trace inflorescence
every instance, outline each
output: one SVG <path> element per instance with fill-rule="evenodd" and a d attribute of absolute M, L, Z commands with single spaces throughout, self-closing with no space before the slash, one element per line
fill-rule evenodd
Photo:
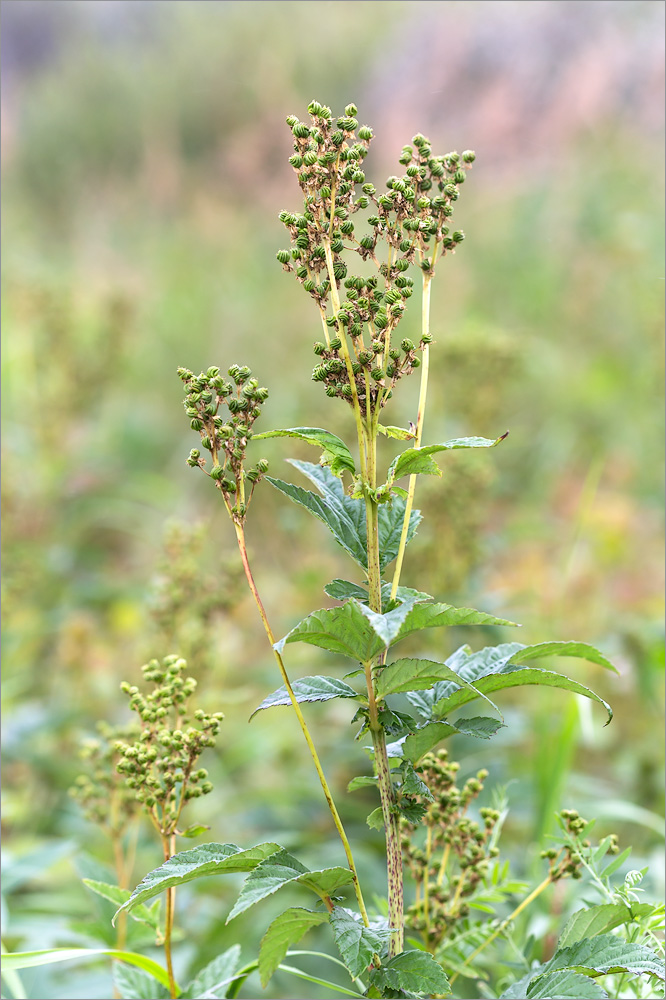
<path fill-rule="evenodd" d="M 418 346 L 407 339 L 393 345 L 392 335 L 413 292 L 414 281 L 406 272 L 416 263 L 426 275 L 433 275 L 437 257 L 453 252 L 465 236 L 462 231 L 450 229 L 453 206 L 476 155 L 471 151 L 433 156 L 429 139 L 418 133 L 398 158 L 405 174 L 388 178 L 383 194 L 367 181 L 363 166 L 372 137 L 372 128 L 358 125 L 356 106 L 348 105 L 343 116 L 334 121 L 330 109 L 313 100 L 309 106 L 310 125 L 290 116 L 286 119 L 294 137 L 294 153 L 290 158 L 304 196 L 303 213 L 282 212 L 279 216 L 290 234 L 291 250 L 280 250 L 276 257 L 286 271 L 291 271 L 319 306 L 326 343 L 317 342 L 314 349 L 320 360 L 313 372 L 313 379 L 324 383 L 327 395 L 353 401 L 355 396 L 364 415 L 384 406 L 399 379 L 421 365 L 416 351 L 431 340 L 427 333 Z M 362 262 L 371 261 L 375 273 L 368 277 L 350 273 L 343 254 L 354 251 Z M 351 217 L 361 210 L 371 210 L 364 225 L 358 229 Z M 350 336 L 353 353 L 346 351 L 341 339 Z M 339 288 L 344 282 L 346 298 L 340 303 Z"/>
<path fill-rule="evenodd" d="M 206 468 L 206 460 L 199 449 L 192 449 L 187 460 L 188 465 L 200 468 L 214 480 L 233 519 L 238 523 L 243 523 L 255 487 L 269 468 L 267 461 L 261 458 L 254 467 L 246 471 L 244 467 L 247 444 L 252 435 L 252 426 L 261 413 L 261 408 L 268 396 L 268 389 L 260 386 L 247 366 L 232 365 L 228 370 L 231 381 L 224 380 L 218 367 L 213 366 L 196 376 L 187 368 L 178 368 L 178 374 L 186 388 L 184 406 L 193 430 L 199 431 L 203 448 L 211 453 L 213 465 L 209 472 Z M 220 407 L 226 407 L 227 416 L 220 414 Z"/>
<path fill-rule="evenodd" d="M 130 696 L 130 706 L 140 717 L 141 731 L 135 742 L 118 741 L 115 746 L 120 758 L 117 768 L 139 802 L 143 804 L 155 826 L 164 838 L 175 833 L 182 810 L 187 801 L 210 792 L 213 788 L 205 769 L 196 767 L 197 759 L 207 747 L 214 747 L 223 716 L 221 712 L 209 714 L 200 709 L 192 713 L 187 704 L 196 687 L 196 680 L 182 675 L 188 665 L 184 659 L 171 654 L 160 663 L 156 658 L 142 667 L 144 679 L 154 685 L 153 691 L 145 694 L 136 686 L 123 682 L 121 689 Z"/>

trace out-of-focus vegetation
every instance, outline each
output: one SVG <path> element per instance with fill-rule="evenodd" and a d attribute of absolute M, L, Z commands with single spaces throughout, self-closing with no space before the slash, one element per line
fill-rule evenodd
<path fill-rule="evenodd" d="M 184 466 L 191 442 L 183 423 L 176 367 L 247 362 L 272 392 L 264 418 L 275 427 L 330 424 L 328 402 L 310 378 L 318 332 L 309 308 L 274 259 L 283 238 L 277 212 L 297 206 L 284 116 L 316 96 L 337 109 L 352 99 L 381 138 L 365 166 L 380 179 L 394 171 L 401 145 L 420 129 L 440 148 L 474 148 L 478 156 L 459 219 L 468 240 L 443 269 L 433 300 L 434 370 L 426 439 L 512 433 L 492 457 L 450 456 L 442 480 L 421 483 L 417 499 L 427 518 L 406 560 L 405 585 L 418 566 L 418 586 L 443 600 L 481 608 L 525 623 L 524 643 L 552 634 L 595 642 L 621 665 L 619 679 L 575 667 L 617 710 L 608 730 L 594 710 L 562 692 L 519 695 L 505 704 L 516 724 L 493 741 L 489 783 L 507 783 L 511 810 L 505 829 L 519 872 L 529 872 L 561 806 L 574 806 L 633 846 L 632 868 L 651 863 L 653 893 L 658 891 L 663 828 L 662 444 L 663 159 L 661 130 L 662 6 L 653 3 L 93 2 L 3 2 L 3 386 L 4 450 L 3 500 L 5 946 L 27 949 L 89 942 L 89 914 L 108 920 L 74 873 L 101 879 L 111 848 L 67 793 L 82 768 L 78 747 L 99 721 L 127 722 L 120 680 L 135 681 L 145 660 L 178 651 L 187 657 L 205 709 L 227 714 L 208 762 L 216 792 L 195 805 L 213 840 L 247 843 L 273 839 L 323 864 L 340 860 L 318 789 L 287 709 L 246 724 L 249 713 L 278 681 L 239 578 L 234 544 L 210 490 Z M 341 560 L 321 531 L 261 490 L 248 529 L 261 590 L 282 633 L 312 608 L 312 595 L 340 571 Z M 232 889 L 196 886 L 177 960 L 201 965 L 243 933 L 250 958 L 264 930 L 245 918 L 224 929 Z M 107 969 L 39 968 L 21 974 L 29 997 L 109 996 Z M 337 737 L 348 720 L 344 709 L 314 706 L 320 749 L 332 784 L 342 790 L 363 752 Z M 344 799 L 345 821 L 369 882 L 382 871 L 381 836 L 365 827 L 368 799 Z M 569 904 L 559 895 L 529 917 L 537 934 L 555 933 Z M 454 752 L 470 773 L 489 763 L 487 748 L 458 737 Z M 416 384 L 396 398 L 392 424 L 414 418 Z M 148 835 L 139 839 L 136 877 L 159 863 Z M 272 443 L 262 449 L 276 468 L 296 447 Z M 313 673 L 309 656 L 295 652 L 292 672 Z M 279 975 L 265 996 L 285 996 Z M 483 642 L 468 630 L 450 641 Z"/>

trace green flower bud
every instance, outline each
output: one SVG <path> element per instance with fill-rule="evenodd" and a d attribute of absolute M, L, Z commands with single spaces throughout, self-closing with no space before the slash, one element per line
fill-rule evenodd
<path fill-rule="evenodd" d="M 341 146 L 344 141 L 344 133 L 340 130 L 335 130 L 331 135 L 330 139 L 332 144 L 337 147 Z"/>
<path fill-rule="evenodd" d="M 314 291 L 316 286 L 316 282 L 312 279 L 308 279 L 304 281 L 303 286 L 305 291 L 310 293 Z"/>
<path fill-rule="evenodd" d="M 222 467 L 217 465 L 212 468 L 210 473 L 211 477 L 215 480 L 221 480 L 224 475 L 224 471 Z"/>
<path fill-rule="evenodd" d="M 474 151 L 470 150 L 465 150 L 462 154 L 462 160 L 466 163 L 472 163 L 476 160 L 476 155 Z"/>
<path fill-rule="evenodd" d="M 324 365 L 319 366 L 315 367 L 312 373 L 312 380 L 317 381 L 325 381 L 327 373 L 326 369 Z"/>
<path fill-rule="evenodd" d="M 342 340 L 338 337 L 334 337 L 330 342 L 330 350 L 338 350 L 342 345 Z"/>
<path fill-rule="evenodd" d="M 461 243 L 465 238 L 464 233 L 461 231 L 453 231 L 452 238 L 455 243 Z"/>
<path fill-rule="evenodd" d="M 292 128 L 292 132 L 296 138 L 309 138 L 311 130 L 309 126 L 301 122 L 297 122 Z"/>
<path fill-rule="evenodd" d="M 372 183 L 368 182 L 363 185 L 362 190 L 365 195 L 372 196 L 376 193 L 376 188 Z"/>
<path fill-rule="evenodd" d="M 337 391 L 334 385 L 327 385 L 326 388 L 326 395 L 332 398 L 336 396 L 337 395 Z"/>
<path fill-rule="evenodd" d="M 193 378 L 193 373 L 189 370 L 183 367 L 179 367 L 177 370 L 177 374 L 181 380 L 186 381 Z"/>
<path fill-rule="evenodd" d="M 331 249 L 334 253 L 338 253 L 342 252 L 344 248 L 344 244 L 342 240 L 338 238 L 331 240 Z"/>
<path fill-rule="evenodd" d="M 369 235 L 366 235 L 361 238 L 360 242 L 360 246 L 364 248 L 364 249 L 373 250 L 375 245 L 375 240 L 373 236 Z"/>
<path fill-rule="evenodd" d="M 286 122 L 289 126 L 291 128 L 298 123 L 299 119 L 295 116 L 294 115 L 290 115 L 286 117 Z"/>
<path fill-rule="evenodd" d="M 308 268 L 302 265 L 297 267 L 295 272 L 297 277 L 302 280 L 307 279 L 308 275 Z"/>
<path fill-rule="evenodd" d="M 400 258 L 395 262 L 394 267 L 400 272 L 406 272 L 409 268 L 409 262 L 403 258 Z"/>
<path fill-rule="evenodd" d="M 190 422 L 190 426 L 192 430 L 199 431 L 203 428 L 203 424 L 201 420 L 197 419 L 192 419 Z"/>
<path fill-rule="evenodd" d="M 371 128 L 367 126 L 362 126 L 359 130 L 358 135 L 361 140 L 368 142 L 373 138 L 373 132 Z"/>
<path fill-rule="evenodd" d="M 385 376 L 383 369 L 379 367 L 377 367 L 371 370 L 371 376 L 374 380 L 378 381 L 382 380 Z"/>
<path fill-rule="evenodd" d="M 313 349 L 315 354 L 319 356 L 323 354 L 326 349 L 325 343 L 320 342 L 316 342 Z"/>
<path fill-rule="evenodd" d="M 340 228 L 341 232 L 345 235 L 351 235 L 354 230 L 354 224 L 350 219 L 341 223 Z"/>
<path fill-rule="evenodd" d="M 338 281 L 344 279 L 347 274 L 347 266 L 341 261 L 335 261 L 333 268 L 334 276 Z"/>
<path fill-rule="evenodd" d="M 352 389 L 350 384 L 346 384 L 341 387 L 340 392 L 343 397 L 348 399 L 352 398 Z"/>
<path fill-rule="evenodd" d="M 303 164 L 303 158 L 298 154 L 292 154 L 289 158 L 289 162 L 295 169 L 299 169 Z"/>
<path fill-rule="evenodd" d="M 412 244 L 410 240 L 404 240 L 400 242 L 399 247 L 400 251 L 405 253 L 411 250 Z"/>
<path fill-rule="evenodd" d="M 402 340 L 401 345 L 402 350 L 406 353 L 415 350 L 415 345 L 410 339 L 406 338 Z"/>
<path fill-rule="evenodd" d="M 417 368 L 421 366 L 421 362 L 419 358 L 415 357 L 411 360 L 411 367 L 413 368 Z"/>
<path fill-rule="evenodd" d="M 308 111 L 311 115 L 316 116 L 320 116 L 322 109 L 322 105 L 316 101 L 312 101 L 308 106 Z"/>
<path fill-rule="evenodd" d="M 281 250 L 277 252 L 276 257 L 279 262 L 284 265 L 290 262 L 291 256 L 290 252 L 287 250 Z"/>
<path fill-rule="evenodd" d="M 260 459 L 257 463 L 256 467 L 259 472 L 263 475 L 268 471 L 269 465 L 268 461 L 265 459 Z"/>
<path fill-rule="evenodd" d="M 365 209 L 369 206 L 369 200 L 366 196 L 362 196 L 357 199 L 356 204 L 360 209 Z"/>

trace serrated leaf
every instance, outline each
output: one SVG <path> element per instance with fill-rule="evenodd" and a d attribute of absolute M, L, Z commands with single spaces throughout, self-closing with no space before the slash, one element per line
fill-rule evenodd
<path fill-rule="evenodd" d="M 356 471 L 353 458 L 345 443 L 337 435 L 320 428 L 299 427 L 295 428 L 275 430 L 252 435 L 252 441 L 280 437 L 290 437 L 299 439 L 322 449 L 321 464 L 330 467 L 331 471 L 335 476 L 340 477 L 343 471 L 348 471 L 354 476 Z"/>
<path fill-rule="evenodd" d="M 182 1000 L 194 1000 L 205 994 L 210 997 L 225 998 L 234 979 L 240 962 L 241 954 L 240 944 L 234 944 L 224 952 L 217 956 L 196 974 L 181 995 Z"/>
<path fill-rule="evenodd" d="M 364 702 L 368 700 L 343 681 L 336 678 L 316 675 L 318 676 L 305 677 L 291 682 L 292 689 L 298 703 L 313 702 L 321 702 L 339 698 L 355 699 Z M 266 698 L 250 716 L 250 720 L 260 711 L 273 707 L 291 705 L 291 699 L 285 687 L 282 686 Z"/>
<path fill-rule="evenodd" d="M 451 680 L 457 685 L 463 687 L 471 687 L 471 685 L 446 664 L 426 659 L 403 658 L 393 662 L 387 665 L 378 676 L 376 684 L 376 697 L 380 699 L 394 693 L 409 692 L 420 689 L 426 689 L 443 680 Z M 493 702 L 486 698 L 494 708 Z"/>
<path fill-rule="evenodd" d="M 258 964 L 262 986 L 265 988 L 268 982 L 286 955 L 289 948 L 300 940 L 311 927 L 327 922 L 328 916 L 326 912 L 320 911 L 313 911 L 298 907 L 291 907 L 285 911 L 271 923 L 261 941 L 259 953 Z"/>
<path fill-rule="evenodd" d="M 664 964 L 651 950 L 640 944 L 631 943 L 611 934 L 602 934 L 591 938 L 584 938 L 567 947 L 558 950 L 551 960 L 544 966 L 544 972 L 553 972 L 559 969 L 583 969 L 591 973 L 602 974 L 620 972 L 639 974 L 647 973 L 664 980 Z"/>
<path fill-rule="evenodd" d="M 597 648 L 587 643 L 575 641 L 550 641 L 524 647 L 510 658 L 512 663 L 519 663 L 549 656 L 558 656 L 582 659 L 602 666 L 618 674 L 618 670 Z"/>
<path fill-rule="evenodd" d="M 400 440 L 412 440 L 416 437 L 414 431 L 396 426 L 378 424 L 377 427 L 378 431 L 388 437 Z"/>
<path fill-rule="evenodd" d="M 380 990 L 387 988 L 395 990 L 403 990 L 420 994 L 450 996 L 451 990 L 448 979 L 442 968 L 429 953 L 418 950 L 409 950 L 399 954 L 386 963 L 371 972 L 370 979 L 373 985 Z"/>
<path fill-rule="evenodd" d="M 445 722 L 434 722 L 407 736 L 402 745 L 403 756 L 415 764 L 427 753 L 435 747 L 444 739 L 458 731 L 455 726 Z"/>
<path fill-rule="evenodd" d="M 441 475 L 440 469 L 430 456 L 443 451 L 476 448 L 490 448 L 494 447 L 507 437 L 506 433 L 497 439 L 488 439 L 481 437 L 470 437 L 453 439 L 444 443 L 412 448 L 401 453 L 391 464 L 388 471 L 387 484 L 392 485 L 394 481 L 406 476 L 420 473 Z"/>
<path fill-rule="evenodd" d="M 259 865 L 265 858 L 282 850 L 279 844 L 265 843 L 243 851 L 238 845 L 211 843 L 178 853 L 145 876 L 133 891 L 129 899 L 119 908 L 114 918 L 122 911 L 129 910 L 163 892 L 169 887 L 181 885 L 198 878 L 214 875 L 250 871 Z"/>
<path fill-rule="evenodd" d="M 438 603 L 434 604 L 416 603 L 412 609 L 399 633 L 396 641 L 424 628 L 451 626 L 488 625 L 516 626 L 516 623 L 503 619 L 469 608 L 458 608 L 445 604 Z M 447 659 L 447 666 L 451 661 Z"/>
<path fill-rule="evenodd" d="M 382 943 L 380 937 L 370 928 L 364 926 L 359 916 L 344 907 L 336 906 L 330 915 L 330 922 L 333 929 L 335 941 L 343 961 L 353 978 L 363 975 L 372 961 L 374 954 L 381 951 Z"/>
<path fill-rule="evenodd" d="M 586 976 L 569 970 L 563 970 L 553 973 L 535 976 L 534 971 L 515 983 L 506 991 L 502 994 L 500 1000 L 540 1000 L 545 997 L 551 1000 L 606 1000 L 608 994 L 598 983 Z"/>
<path fill-rule="evenodd" d="M 366 605 L 358 603 L 357 605 L 362 614 L 366 617 L 378 638 L 382 641 L 382 648 L 388 647 L 397 637 L 413 607 L 418 603 L 418 599 L 410 597 L 393 609 L 384 613 L 379 613 L 374 611 Z"/>
<path fill-rule="evenodd" d="M 505 724 L 496 718 L 482 716 L 455 720 L 455 726 L 460 734 L 485 739 L 489 739 L 498 732 L 499 728 L 505 728 Z"/>
<path fill-rule="evenodd" d="M 350 870 L 338 867 L 315 871 L 310 871 L 286 850 L 281 851 L 269 857 L 252 871 L 246 880 L 235 904 L 227 919 L 228 922 L 262 899 L 272 894 L 286 884 L 297 883 L 311 889 L 321 898 L 328 896 L 331 892 L 353 880 L 353 874 Z"/>
<path fill-rule="evenodd" d="M 355 499 L 346 495 L 342 483 L 327 468 L 290 459 L 291 464 L 305 475 L 315 484 L 321 495 L 317 495 L 300 487 L 267 477 L 268 482 L 295 502 L 308 510 L 329 528 L 338 542 L 361 567 L 367 570 L 367 537 L 365 503 L 363 499 Z M 406 504 L 403 499 L 393 498 L 391 503 L 382 504 L 378 511 L 378 529 L 380 548 L 380 567 L 382 571 L 398 554 Z M 421 520 L 420 511 L 411 511 L 407 541 L 412 539 Z"/>
<path fill-rule="evenodd" d="M 168 988 L 169 982 L 166 970 L 153 960 L 141 954 L 114 949 L 102 948 L 63 948 L 26 952 L 4 952 L 2 958 L 3 972 L 35 967 L 67 961 L 97 958 L 102 955 L 137 966 L 147 972 L 156 979 L 159 983 Z"/>
<path fill-rule="evenodd" d="M 131 896 L 131 892 L 116 885 L 84 878 L 83 883 L 87 888 L 118 906 L 127 902 Z M 130 914 L 136 921 L 144 923 L 156 930 L 159 928 L 159 913 L 153 909 L 140 904 Z"/>
<path fill-rule="evenodd" d="M 368 661 L 383 648 L 379 639 L 371 625 L 363 613 L 358 602 L 351 600 L 340 607 L 317 610 L 298 623 L 288 634 L 275 644 L 275 648 L 281 653 L 286 644 L 297 642 L 305 642 L 341 654 L 361 663 Z"/>
<path fill-rule="evenodd" d="M 633 919 L 631 910 L 623 903 L 617 903 L 593 906 L 576 911 L 567 922 L 558 941 L 558 950 L 571 945 L 585 938 L 591 938 L 630 921 Z"/>
<path fill-rule="evenodd" d="M 410 796 L 420 796 L 429 801 L 433 801 L 433 796 L 428 786 L 416 772 L 412 764 L 407 762 L 402 765 L 402 772 L 403 778 L 401 788 L 402 794 Z"/>
<path fill-rule="evenodd" d="M 170 991 L 150 975 L 136 968 L 119 963 L 114 963 L 113 972 L 113 981 L 118 994 L 125 1000 L 167 1000 L 170 996 Z"/>
<path fill-rule="evenodd" d="M 366 587 L 341 579 L 335 579 L 325 586 L 324 590 L 326 594 L 336 600 L 343 601 L 353 598 L 364 604 L 369 604 L 369 595 Z M 424 592 L 406 587 L 397 587 L 396 596 L 393 606 L 411 598 L 424 602 L 432 600 L 432 596 Z M 382 596 L 382 612 L 390 610 L 392 584 L 384 583 L 381 588 Z"/>
<path fill-rule="evenodd" d="M 434 714 L 447 717 L 453 709 L 467 703 L 480 694 L 489 694 L 508 688 L 529 685 L 538 685 L 559 688 L 583 695 L 603 706 L 609 715 L 606 725 L 612 720 L 613 714 L 610 706 L 590 689 L 564 675 L 536 668 L 526 668 L 518 667 L 508 664 L 501 673 L 487 675 L 475 680 L 473 690 L 478 693 L 474 696 L 469 689 L 459 689 L 448 697 L 437 702 L 434 707 Z"/>
<path fill-rule="evenodd" d="M 369 828 L 380 830 L 384 828 L 383 812 L 381 806 L 374 809 L 366 818 L 366 823 Z"/>

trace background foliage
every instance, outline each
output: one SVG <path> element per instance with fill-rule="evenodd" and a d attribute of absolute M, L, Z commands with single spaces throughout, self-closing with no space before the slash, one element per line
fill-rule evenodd
<path fill-rule="evenodd" d="M 530 691 L 503 702 L 517 724 L 495 737 L 488 786 L 510 782 L 506 834 L 519 876 L 531 875 L 557 807 L 573 805 L 634 846 L 631 867 L 649 862 L 658 892 L 662 840 L 662 419 L 662 6 L 651 2 L 317 2 L 10 2 L 3 3 L 3 306 L 5 746 L 5 945 L 11 949 L 90 943 L 85 924 L 99 905 L 77 880 L 109 862 L 108 845 L 66 793 L 81 768 L 77 747 L 99 719 L 125 720 L 120 680 L 136 681 L 142 661 L 176 651 L 188 657 L 206 708 L 228 716 L 207 763 L 217 790 L 196 806 L 213 839 L 247 844 L 274 839 L 321 866 L 340 862 L 318 786 L 287 709 L 245 720 L 277 681 L 250 603 L 238 581 L 235 543 L 213 493 L 183 462 L 192 444 L 183 419 L 176 368 L 247 362 L 272 390 L 265 417 L 267 426 L 330 425 L 328 402 L 310 378 L 317 318 L 274 260 L 284 240 L 278 210 L 298 207 L 284 116 L 316 97 L 337 109 L 353 99 L 377 136 L 366 169 L 379 180 L 393 171 L 401 145 L 422 130 L 439 150 L 474 148 L 478 156 L 459 217 L 468 241 L 443 269 L 433 293 L 434 379 L 425 439 L 512 433 L 493 455 L 448 455 L 444 480 L 420 483 L 418 500 L 427 517 L 407 556 L 404 583 L 526 624 L 520 641 L 532 643 L 552 634 L 598 643 L 622 668 L 619 680 L 579 664 L 575 674 L 616 706 L 615 722 L 603 730 L 601 714 L 564 693 Z M 308 611 L 324 583 L 340 574 L 342 560 L 317 526 L 262 488 L 248 528 L 259 584 L 282 635 Z M 244 933 L 248 959 L 264 929 L 246 920 L 224 928 L 233 887 L 191 891 L 179 961 L 201 963 Z M 109 996 L 109 971 L 103 965 L 42 967 L 21 974 L 29 996 Z M 363 754 L 346 736 L 347 711 L 338 705 L 310 708 L 329 779 L 342 790 Z M 364 826 L 370 798 L 359 792 L 344 801 L 345 819 L 369 882 L 380 890 L 382 836 Z M 528 917 L 536 935 L 554 931 L 569 905 L 556 891 Z M 463 777 L 488 763 L 488 754 L 457 737 Z M 408 385 L 395 401 L 392 424 L 412 420 L 418 386 Z M 277 476 L 286 454 L 312 455 L 280 440 L 263 446 Z M 137 877 L 159 862 L 147 833 L 139 845 Z M 311 653 L 294 648 L 292 673 L 312 673 Z M 279 974 L 265 996 L 284 996 Z M 481 641 L 461 630 L 450 641 Z M 343 437 L 352 418 L 339 408 Z"/>

